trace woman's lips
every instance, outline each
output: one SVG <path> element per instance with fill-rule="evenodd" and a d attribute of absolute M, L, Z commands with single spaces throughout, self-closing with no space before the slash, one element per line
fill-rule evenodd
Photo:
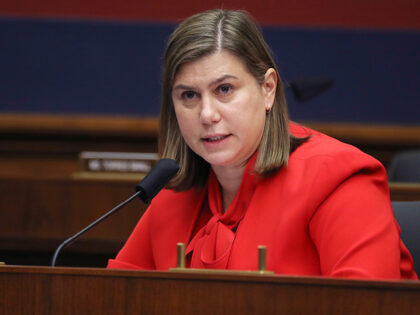
<path fill-rule="evenodd" d="M 202 140 L 203 141 L 207 143 L 216 143 L 220 142 L 224 140 L 231 135 L 229 134 L 227 135 L 218 135 L 205 137 L 201 138 Z"/>

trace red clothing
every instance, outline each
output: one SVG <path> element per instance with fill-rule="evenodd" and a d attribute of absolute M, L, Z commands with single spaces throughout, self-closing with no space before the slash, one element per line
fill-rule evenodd
<path fill-rule="evenodd" d="M 258 270 L 258 245 L 267 245 L 267 269 L 279 274 L 296 275 L 321 275 L 339 277 L 390 279 L 417 279 L 411 256 L 399 237 L 400 229 L 394 218 L 389 198 L 389 192 L 385 170 L 379 162 L 355 148 L 322 134 L 291 123 L 291 133 L 300 137 L 311 135 L 310 139 L 295 150 L 290 156 L 288 165 L 269 178 L 261 178 L 252 174 L 253 158 L 248 164 L 237 196 L 225 213 L 221 213 L 220 194 L 215 176 L 211 174 L 206 188 L 199 190 L 193 189 L 178 193 L 168 190 L 161 191 L 155 198 L 115 260 L 109 260 L 108 268 L 145 269 L 165 270 L 176 266 L 176 243 L 181 242 L 187 244 L 187 261 L 192 267 L 246 270 Z"/>

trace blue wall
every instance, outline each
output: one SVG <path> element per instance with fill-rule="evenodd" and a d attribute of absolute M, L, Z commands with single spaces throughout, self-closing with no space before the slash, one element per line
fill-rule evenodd
<path fill-rule="evenodd" d="M 110 22 L 63 20 L 10 19 L 2 18 L 0 22 L 0 112 L 95 114 L 156 116 L 159 110 L 161 61 L 165 42 L 173 28 L 173 24 L 134 22 Z M 322 29 L 304 29 L 277 27 L 264 27 L 264 33 L 276 56 L 283 79 L 287 81 L 302 77 L 323 76 L 334 78 L 336 82 L 332 88 L 316 99 L 305 103 L 297 103 L 289 94 L 289 108 L 294 120 L 420 124 L 420 118 L 420 77 L 419 73 L 420 59 L 420 33 L 416 31 L 377 31 Z"/>

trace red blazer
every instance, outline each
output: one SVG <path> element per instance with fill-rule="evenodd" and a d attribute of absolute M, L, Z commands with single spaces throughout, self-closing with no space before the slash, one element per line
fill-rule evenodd
<path fill-rule="evenodd" d="M 267 245 L 267 269 L 279 274 L 296 275 L 320 275 L 338 277 L 389 279 L 417 279 L 410 254 L 400 239 L 400 229 L 394 218 L 389 197 L 389 191 L 385 169 L 378 161 L 355 148 L 322 134 L 291 123 L 291 133 L 301 137 L 310 136 L 309 140 L 297 148 L 290 156 L 289 163 L 273 176 L 259 180 L 252 194 L 244 216 L 237 227 L 227 260 L 226 269 L 258 270 L 258 245 Z M 206 189 L 194 189 L 177 193 L 170 190 L 163 190 L 155 198 L 139 222 L 128 240 L 115 259 L 109 261 L 108 268 L 165 270 L 176 266 L 177 242 L 188 244 L 200 228 L 205 225 L 210 216 L 204 212 Z"/>

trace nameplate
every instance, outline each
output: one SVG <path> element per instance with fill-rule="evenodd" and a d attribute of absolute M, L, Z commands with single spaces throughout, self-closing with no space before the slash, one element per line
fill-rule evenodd
<path fill-rule="evenodd" d="M 90 152 L 86 151 L 79 154 L 79 159 L 80 171 L 84 172 L 107 173 L 148 173 L 157 161 L 159 157 L 157 153 L 142 153 L 120 152 Z"/>

